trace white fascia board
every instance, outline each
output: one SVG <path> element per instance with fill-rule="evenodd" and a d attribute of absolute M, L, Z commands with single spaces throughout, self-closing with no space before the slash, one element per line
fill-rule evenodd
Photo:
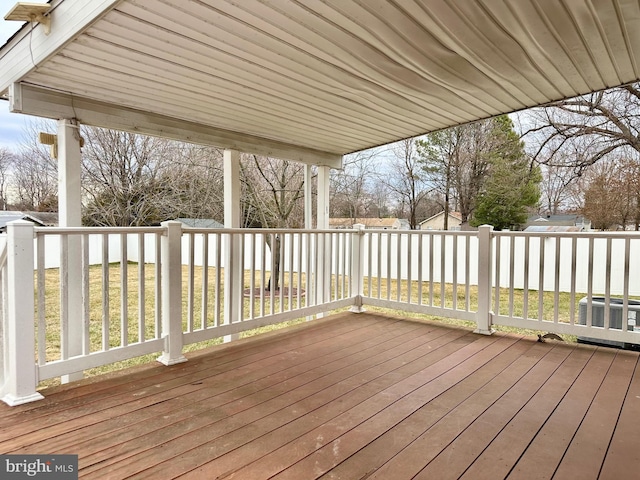
<path fill-rule="evenodd" d="M 50 33 L 46 35 L 44 26 L 39 24 L 25 25 L 19 33 L 0 49 L 0 94 L 4 94 L 12 83 L 18 82 L 58 52 L 99 19 L 118 5 L 123 0 L 60 0 L 51 2 L 51 8 L 48 14 L 51 20 L 50 25 Z"/>
<path fill-rule="evenodd" d="M 75 118 L 82 124 L 172 139 L 197 144 L 208 145 L 250 153 L 338 169 L 342 169 L 342 155 L 255 136 L 204 125 L 149 112 L 132 109 L 29 85 L 16 83 L 11 85 L 10 93 L 10 111 L 52 119 Z"/>

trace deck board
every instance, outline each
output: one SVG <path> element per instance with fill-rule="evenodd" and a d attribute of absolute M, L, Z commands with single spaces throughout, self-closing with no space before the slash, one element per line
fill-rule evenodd
<path fill-rule="evenodd" d="M 150 365 L 45 390 L 45 400 L 17 407 L 0 406 L 0 453 L 78 453 L 81 478 L 161 478 L 290 479 L 531 478 L 631 478 L 640 468 L 638 416 L 640 412 L 640 376 L 637 353 L 583 345 L 537 342 L 533 339 L 512 334 L 474 335 L 468 329 L 377 314 L 344 313 L 289 329 L 191 354 L 189 362 L 172 366 Z"/>

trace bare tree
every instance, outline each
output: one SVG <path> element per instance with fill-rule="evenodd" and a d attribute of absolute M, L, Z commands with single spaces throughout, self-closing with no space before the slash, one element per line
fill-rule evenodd
<path fill-rule="evenodd" d="M 53 132 L 53 123 L 43 121 L 30 121 L 23 133 L 21 143 L 13 164 L 11 186 L 16 198 L 15 207 L 22 210 L 57 211 L 58 176 L 57 171 L 57 161 L 53 158 L 49 147 L 38 143 L 38 131 Z"/>
<path fill-rule="evenodd" d="M 304 165 L 299 163 L 254 155 L 244 155 L 241 164 L 241 171 L 244 189 L 243 206 L 246 226 L 265 228 L 301 228 L 304 224 Z M 281 252 L 281 238 L 277 235 L 272 243 L 271 236 L 267 236 L 266 240 L 274 256 L 274 269 L 267 285 L 267 290 L 279 291 Z"/>
<path fill-rule="evenodd" d="M 640 227 L 640 181 L 638 177 L 640 170 L 640 162 L 625 157 L 613 160 L 602 161 L 592 167 L 585 176 L 583 183 L 583 192 L 584 204 L 582 210 L 583 214 L 591 221 L 593 228 L 600 230 L 625 229 L 632 224 L 637 231 Z"/>
<path fill-rule="evenodd" d="M 84 128 L 85 145 L 83 149 L 83 165 L 84 169 L 83 186 L 85 201 L 84 221 L 88 224 L 95 225 L 130 226 L 154 224 L 171 217 L 171 198 L 166 195 L 171 189 L 170 179 L 173 177 L 167 172 L 176 149 L 176 143 L 168 140 L 97 128 Z"/>
<path fill-rule="evenodd" d="M 638 115 L 640 108 L 640 84 L 631 84 L 583 96 L 556 102 L 544 107 L 532 110 L 528 115 L 528 126 L 522 137 L 533 147 L 532 151 L 534 158 L 549 165 L 571 166 L 578 177 L 591 165 L 615 152 L 628 156 L 632 152 L 640 152 L 640 119 Z"/>
<path fill-rule="evenodd" d="M 417 153 L 416 146 L 414 139 L 405 139 L 393 145 L 391 149 L 393 156 L 387 177 L 386 184 L 391 194 L 395 199 L 397 208 L 407 214 L 411 229 L 416 229 L 418 224 L 418 212 L 429 191 L 425 171 Z"/>
<path fill-rule="evenodd" d="M 353 219 L 360 217 L 368 216 L 371 210 L 376 210 L 371 208 L 374 202 L 371 194 L 372 184 L 375 180 L 376 174 L 377 150 L 368 150 L 345 156 L 343 169 L 338 171 L 334 170 L 331 175 L 331 199 L 330 203 L 331 217 L 349 217 Z"/>
<path fill-rule="evenodd" d="M 12 152 L 5 148 L 0 148 L 0 209 L 6 210 L 8 206 L 8 186 L 10 172 L 15 162 L 16 157 Z"/>

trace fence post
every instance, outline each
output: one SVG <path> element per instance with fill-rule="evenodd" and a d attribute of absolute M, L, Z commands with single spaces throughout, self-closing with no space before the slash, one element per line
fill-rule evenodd
<path fill-rule="evenodd" d="M 161 224 L 166 231 L 161 240 L 161 250 L 162 258 L 161 262 L 162 298 L 162 334 L 165 340 L 164 352 L 157 360 L 165 365 L 171 365 L 183 362 L 187 360 L 182 354 L 183 342 L 182 315 L 182 281 L 181 242 L 182 232 L 181 223 L 177 221 L 168 221 Z"/>
<path fill-rule="evenodd" d="M 364 241 L 365 237 L 364 232 L 365 226 L 362 224 L 356 224 L 352 227 L 356 230 L 352 235 L 351 262 L 351 292 L 354 297 L 354 304 L 350 309 L 351 312 L 360 313 L 366 312 L 363 306 L 363 288 L 364 266 Z"/>
<path fill-rule="evenodd" d="M 7 241 L 8 307 L 7 311 L 8 315 L 3 348 L 7 352 L 5 370 L 5 383 L 2 389 L 4 394 L 2 400 L 10 406 L 14 406 L 42 399 L 42 395 L 36 391 L 38 379 L 37 372 L 37 365 L 34 359 L 35 340 L 34 297 L 35 292 L 34 275 L 34 230 L 32 222 L 18 220 L 8 223 L 7 230 L 8 236 Z"/>
<path fill-rule="evenodd" d="M 489 225 L 481 225 L 478 230 L 478 304 L 476 320 L 477 327 L 474 333 L 488 335 L 492 334 L 491 326 L 493 313 L 491 310 L 492 286 L 492 235 L 493 227 Z"/>

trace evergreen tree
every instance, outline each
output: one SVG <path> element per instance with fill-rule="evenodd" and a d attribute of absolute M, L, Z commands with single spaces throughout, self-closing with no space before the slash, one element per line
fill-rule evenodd
<path fill-rule="evenodd" d="M 528 208 L 535 206 L 540 198 L 539 185 L 542 179 L 540 169 L 530 163 L 524 152 L 524 146 L 515 132 L 511 121 L 506 115 L 494 118 L 494 128 L 492 134 L 496 147 L 492 150 L 490 160 L 490 173 L 479 196 L 471 225 L 491 224 L 498 230 L 516 227 L 526 222 Z"/>

